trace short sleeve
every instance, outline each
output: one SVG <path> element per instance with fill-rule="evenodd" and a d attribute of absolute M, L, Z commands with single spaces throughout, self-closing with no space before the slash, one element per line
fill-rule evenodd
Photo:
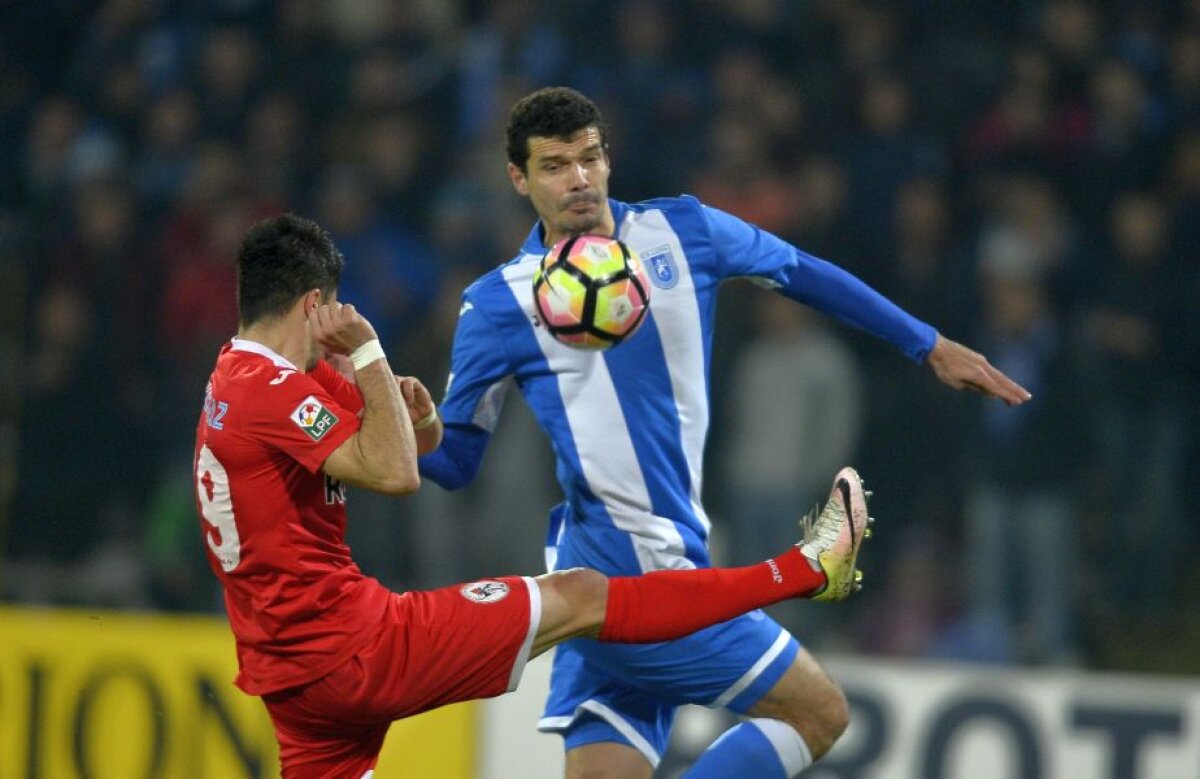
<path fill-rule="evenodd" d="M 444 423 L 472 425 L 491 432 L 495 427 L 511 368 L 502 336 L 468 295 L 464 297 L 452 347 L 451 366 L 445 397 L 439 409 Z"/>
<path fill-rule="evenodd" d="M 357 414 L 363 410 L 365 404 L 360 391 L 356 385 L 348 380 L 341 374 L 326 360 L 320 360 L 309 375 L 327 391 L 337 403 Z"/>
<path fill-rule="evenodd" d="M 244 428 L 247 434 L 284 453 L 311 472 L 317 472 L 331 453 L 359 429 L 360 421 L 357 412 L 340 404 L 329 391 L 308 374 L 298 373 L 277 385 L 266 384 L 257 391 L 248 394 L 249 402 L 244 421 Z"/>

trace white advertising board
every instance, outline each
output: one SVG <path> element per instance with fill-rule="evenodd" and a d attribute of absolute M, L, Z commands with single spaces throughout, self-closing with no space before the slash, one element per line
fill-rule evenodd
<path fill-rule="evenodd" d="M 818 779 L 1200 779 L 1200 679 L 1058 671 L 1012 670 L 970 665 L 907 663 L 872 658 L 822 657 L 824 663 L 846 691 L 852 705 L 852 725 L 835 749 L 805 776 Z M 485 704 L 480 767 L 480 779 L 546 779 L 563 775 L 560 739 L 535 732 L 548 680 L 548 657 L 530 663 L 519 692 Z M 676 727 L 687 727 L 691 719 L 713 721 L 684 710 Z"/>

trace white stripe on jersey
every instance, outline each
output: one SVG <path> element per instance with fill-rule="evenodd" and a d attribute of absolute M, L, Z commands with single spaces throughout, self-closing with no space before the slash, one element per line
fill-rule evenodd
<path fill-rule="evenodd" d="M 684 542 L 673 520 L 651 514 L 652 503 L 615 388 L 602 353 L 584 350 L 553 348 L 555 342 L 543 327 L 533 328 L 543 354 L 555 374 L 583 474 L 593 494 L 603 503 L 615 527 L 629 534 L 642 571 L 695 567 L 686 559 Z M 541 256 L 529 254 L 503 268 L 503 275 L 518 303 L 526 312 L 533 309 L 531 276 Z"/>
<path fill-rule="evenodd" d="M 789 632 L 781 628 L 778 636 L 771 646 L 753 665 L 743 676 L 709 704 L 709 708 L 722 708 L 726 706 L 749 687 L 763 672 L 784 650 L 788 646 L 791 636 Z"/>
<path fill-rule="evenodd" d="M 532 577 L 522 576 L 526 586 L 530 604 L 530 617 L 526 636 L 514 662 L 510 675 L 507 691 L 512 692 L 517 689 L 530 656 L 533 644 L 540 627 L 542 613 L 542 601 L 539 583 Z"/>
<path fill-rule="evenodd" d="M 689 500 L 693 511 L 707 535 L 711 528 L 711 522 L 701 504 L 704 437 L 709 425 L 709 412 L 701 315 L 689 264 L 676 234 L 661 210 L 650 210 L 640 213 L 630 210 L 617 235 L 636 251 L 668 246 L 677 261 L 678 283 L 669 298 L 673 306 L 672 316 L 655 317 L 669 373 L 678 416 L 681 420 L 682 445 L 687 464 L 690 482 Z M 654 293 L 651 297 L 651 311 L 654 311 Z"/>

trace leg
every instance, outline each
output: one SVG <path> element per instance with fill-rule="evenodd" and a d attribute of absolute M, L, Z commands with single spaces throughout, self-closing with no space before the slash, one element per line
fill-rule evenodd
<path fill-rule="evenodd" d="M 1015 644 L 1013 589 L 1009 586 L 1012 561 L 1013 527 L 1021 514 L 1012 510 L 1013 502 L 1005 497 L 1002 491 L 990 483 L 984 482 L 975 485 L 967 499 L 967 556 L 972 617 L 977 624 L 991 626 L 1002 634 L 1002 642 L 1006 655 Z"/>
<path fill-rule="evenodd" d="M 849 724 L 849 707 L 844 695 L 808 651 L 801 649 L 782 678 L 758 701 L 745 712 L 751 718 L 726 732 L 695 762 L 688 775 L 694 779 L 725 776 L 793 777 L 828 752 Z"/>
<path fill-rule="evenodd" d="M 757 703 L 748 712 L 752 717 L 778 720 L 788 725 L 800 735 L 815 761 L 827 753 L 849 724 L 849 707 L 843 692 L 807 650 L 801 649 L 783 678 Z"/>
<path fill-rule="evenodd" d="M 744 714 L 776 686 L 793 665 L 800 649 L 794 639 L 770 618 L 759 611 L 672 642 L 648 645 L 605 644 L 591 641 L 571 641 L 558 649 L 545 715 L 539 723 L 540 730 L 562 732 L 566 743 L 570 779 L 585 776 L 644 777 L 651 768 L 657 768 L 668 744 L 674 709 L 683 703 L 729 708 Z M 751 771 L 740 776 L 771 777 L 780 774 Z M 780 763 L 767 742 L 766 759 Z M 617 766 L 605 761 L 610 758 L 622 760 Z M 597 747 L 596 742 L 610 743 L 612 747 Z M 729 776 L 717 770 L 714 776 Z"/>
<path fill-rule="evenodd" d="M 566 752 L 565 779 L 650 779 L 653 774 L 653 767 L 643 754 L 633 747 L 615 742 L 596 742 L 571 749 Z"/>
<path fill-rule="evenodd" d="M 820 514 L 805 521 L 805 540 L 773 559 L 751 566 L 650 572 L 638 577 L 606 577 L 596 571 L 578 569 L 556 572 L 537 579 L 543 606 L 531 657 L 573 637 L 589 637 L 615 643 L 653 643 L 672 640 L 782 600 L 797 597 L 834 601 L 846 598 L 858 587 L 859 573 L 854 567 L 861 542 L 870 535 L 866 493 L 857 474 L 848 467 L 838 474 L 829 500 Z"/>
<path fill-rule="evenodd" d="M 855 559 L 862 540 L 869 535 L 865 491 L 852 468 L 838 474 L 827 507 L 805 524 L 805 541 L 777 558 L 746 568 L 650 572 L 640 577 L 607 578 L 585 568 L 559 572 L 537 580 L 542 593 L 542 620 L 533 647 L 534 655 L 575 636 L 597 637 L 606 642 L 643 643 L 677 640 L 644 648 L 605 647 L 589 642 L 573 642 L 559 651 L 546 715 L 539 726 L 567 734 L 567 777 L 649 777 L 666 745 L 667 727 L 656 729 L 653 716 L 639 716 L 656 704 L 639 705 L 644 699 L 657 700 L 667 712 L 683 701 L 736 708 L 756 701 L 764 711 L 783 710 L 784 721 L 762 720 L 767 735 L 749 734 L 755 756 L 770 764 L 773 775 L 796 772 L 811 763 L 811 753 L 800 733 L 807 730 L 822 755 L 846 726 L 845 698 L 809 656 L 798 662 L 799 646 L 778 625 L 753 609 L 789 597 L 806 596 L 838 601 L 857 589 Z M 730 731 L 721 750 L 746 752 L 745 739 Z M 764 776 L 753 763 L 745 775 Z M 818 707 L 818 714 L 808 714 L 807 706 Z M 717 625 L 694 636 L 693 632 L 710 625 Z"/>
<path fill-rule="evenodd" d="M 727 700 L 724 695 L 715 702 L 745 714 L 751 718 L 726 732 L 695 762 L 687 776 L 697 779 L 731 776 L 790 777 L 798 774 L 827 752 L 844 731 L 849 721 L 849 707 L 844 695 L 808 651 L 798 650 L 784 673 L 765 693 L 759 692 L 755 701 L 744 695 Z M 850 485 L 839 476 L 831 501 L 843 492 L 847 515 L 854 515 L 856 495 L 850 494 Z M 862 496 L 862 512 L 865 516 L 865 496 Z"/>
<path fill-rule="evenodd" d="M 756 566 L 726 569 L 711 568 L 653 572 L 635 577 L 607 577 L 597 571 L 581 568 L 560 571 L 537 578 L 542 600 L 541 620 L 531 653 L 531 658 L 568 639 L 584 637 L 617 643 L 655 643 L 676 639 L 766 605 L 789 598 L 811 595 L 825 585 L 826 577 L 819 567 L 814 568 L 797 547 Z"/>
<path fill-rule="evenodd" d="M 330 777 L 359 778 L 374 769 L 390 723 L 385 722 L 369 725 L 338 723 L 330 721 L 321 715 L 328 710 L 327 693 L 328 682 L 322 680 L 312 685 L 263 697 L 272 722 L 280 749 L 281 779 L 322 779 Z M 344 677 L 350 669 L 340 669 L 334 673 Z"/>
<path fill-rule="evenodd" d="M 666 748 L 675 711 L 674 705 L 647 696 L 645 692 L 622 678 L 609 673 L 585 656 L 595 649 L 615 651 L 619 656 L 610 665 L 617 668 L 633 664 L 630 653 L 636 656 L 647 650 L 655 652 L 657 646 L 602 645 L 591 641 L 572 641 L 559 648 L 554 658 L 550 695 L 537 727 L 544 732 L 556 732 L 563 736 L 566 753 L 566 776 L 575 779 L 583 777 L 613 777 L 619 779 L 649 779 Z"/>
<path fill-rule="evenodd" d="M 1025 521 L 1022 537 L 1022 577 L 1027 595 L 1025 607 L 1032 630 L 1031 644 L 1035 659 L 1042 662 L 1066 663 L 1074 660 L 1073 597 L 1075 547 L 1070 533 L 1078 526 L 1073 522 L 1070 502 L 1050 492 L 1029 495 L 1021 504 Z"/>

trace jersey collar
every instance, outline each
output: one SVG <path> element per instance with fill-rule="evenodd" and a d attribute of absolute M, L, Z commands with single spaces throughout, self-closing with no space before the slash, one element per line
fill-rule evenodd
<path fill-rule="evenodd" d="M 544 245 L 545 235 L 541 220 L 537 219 L 521 248 L 521 252 L 525 254 L 544 255 L 548 248 Z M 615 228 L 618 235 L 628 207 L 625 203 L 609 198 L 608 202 L 613 215 Z"/>
<path fill-rule="evenodd" d="M 278 367 L 298 370 L 294 364 L 268 347 L 260 343 L 250 340 L 234 337 L 231 341 L 230 347 L 232 351 L 248 352 L 261 355 L 269 359 Z"/>

